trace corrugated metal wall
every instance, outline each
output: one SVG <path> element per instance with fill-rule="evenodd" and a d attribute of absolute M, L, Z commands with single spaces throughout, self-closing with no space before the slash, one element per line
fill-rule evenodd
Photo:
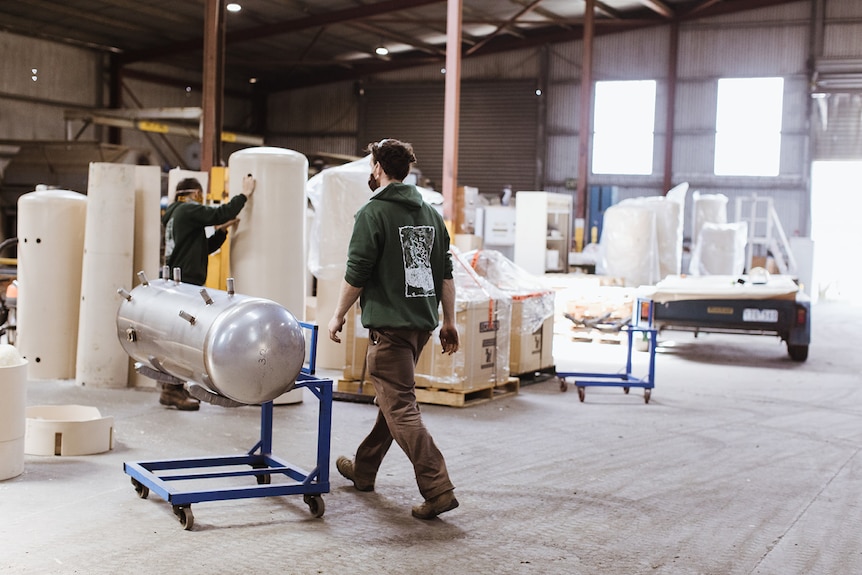
<path fill-rule="evenodd" d="M 536 148 L 538 100 L 534 81 L 462 82 L 461 94 L 458 178 L 461 184 L 477 187 L 481 193 L 501 191 L 508 183 L 515 189 L 532 189 L 536 186 L 534 162 Z M 361 135 L 364 143 L 387 137 L 394 137 L 413 143 L 418 159 L 417 166 L 439 191 L 442 178 L 444 85 L 440 83 L 430 84 L 374 84 L 365 86 Z"/>

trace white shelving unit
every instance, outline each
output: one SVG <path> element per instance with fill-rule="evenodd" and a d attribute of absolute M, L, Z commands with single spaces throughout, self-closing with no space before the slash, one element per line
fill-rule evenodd
<path fill-rule="evenodd" d="M 571 195 L 539 191 L 518 191 L 515 202 L 516 210 L 514 263 L 537 276 L 547 272 L 560 273 L 569 273 L 568 257 L 572 241 L 571 235 L 572 199 Z"/>

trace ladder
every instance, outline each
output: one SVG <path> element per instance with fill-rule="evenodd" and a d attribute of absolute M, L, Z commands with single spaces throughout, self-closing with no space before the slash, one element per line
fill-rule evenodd
<path fill-rule="evenodd" d="M 759 197 L 755 194 L 750 197 L 740 197 L 736 199 L 735 213 L 735 222 L 744 221 L 748 223 L 748 235 L 746 247 L 746 263 L 745 270 L 750 271 L 755 253 L 755 247 L 762 246 L 772 255 L 779 272 L 783 275 L 797 276 L 797 265 L 788 240 L 775 210 L 772 197 Z"/>

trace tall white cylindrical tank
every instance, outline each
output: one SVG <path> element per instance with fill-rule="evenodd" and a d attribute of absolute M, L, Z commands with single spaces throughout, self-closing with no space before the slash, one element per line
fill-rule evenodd
<path fill-rule="evenodd" d="M 303 154 L 290 150 L 272 147 L 258 147 L 237 151 L 229 157 L 230 196 L 234 196 L 242 191 L 242 178 L 251 173 L 256 180 L 256 191 L 239 216 L 240 222 L 232 237 L 231 250 L 231 274 L 242 287 L 243 293 L 274 300 L 300 318 L 304 315 L 306 262 L 305 236 L 306 208 L 305 185 L 307 180 L 308 160 Z"/>
<path fill-rule="evenodd" d="M 71 379 L 75 377 L 83 258 L 88 199 L 84 194 L 67 190 L 39 190 L 22 195 L 18 201 L 18 259 L 17 346 L 22 356 L 28 360 L 27 374 L 29 379 Z"/>
<path fill-rule="evenodd" d="M 115 320 L 119 304 L 116 294 L 118 287 L 128 285 L 133 273 L 135 210 L 136 166 L 105 163 L 91 163 L 89 168 L 87 215 L 84 246 L 76 369 L 76 380 L 79 385 L 116 388 L 126 387 L 128 383 L 128 358 L 117 339 Z"/>

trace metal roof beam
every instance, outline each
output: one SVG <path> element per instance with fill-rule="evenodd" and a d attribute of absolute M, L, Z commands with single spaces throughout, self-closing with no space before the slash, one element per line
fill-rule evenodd
<path fill-rule="evenodd" d="M 393 12 L 398 12 L 445 1 L 446 0 L 387 0 L 371 5 L 367 5 L 266 25 L 237 31 L 226 35 L 226 45 L 242 42 L 256 40 L 269 36 L 281 35 L 305 29 L 364 19 Z M 200 50 L 203 46 L 203 37 L 173 44 L 160 49 L 134 52 L 120 55 L 123 64 L 139 61 L 153 60 L 191 50 Z"/>

